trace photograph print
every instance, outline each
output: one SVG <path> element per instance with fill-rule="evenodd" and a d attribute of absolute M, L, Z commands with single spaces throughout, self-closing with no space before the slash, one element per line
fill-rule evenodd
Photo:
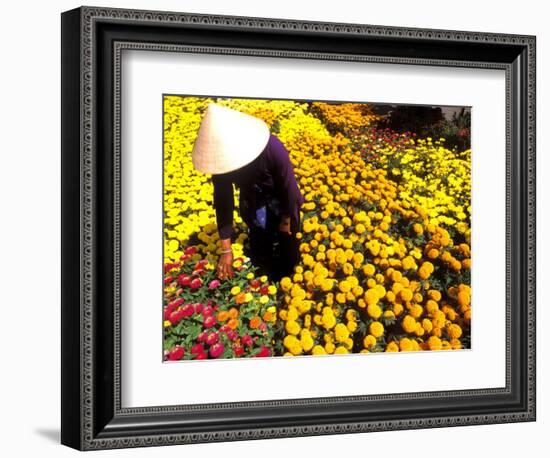
<path fill-rule="evenodd" d="M 458 351 L 470 349 L 471 309 L 471 143 L 471 107 L 246 98 L 163 94 L 163 265 L 158 268 L 163 286 L 162 301 L 163 362 L 216 359 L 355 355 L 362 358 L 378 352 Z"/>

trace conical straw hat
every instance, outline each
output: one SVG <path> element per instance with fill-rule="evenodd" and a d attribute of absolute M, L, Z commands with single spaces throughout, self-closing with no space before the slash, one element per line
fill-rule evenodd
<path fill-rule="evenodd" d="M 241 168 L 251 162 L 260 155 L 269 140 L 270 132 L 268 125 L 262 120 L 247 114 L 217 104 L 211 103 L 207 108 L 203 117 L 192 152 L 192 161 L 194 166 L 198 171 L 208 174 L 221 174 Z"/>

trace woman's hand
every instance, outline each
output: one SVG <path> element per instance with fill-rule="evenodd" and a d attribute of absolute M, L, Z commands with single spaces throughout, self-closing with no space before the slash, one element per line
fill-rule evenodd
<path fill-rule="evenodd" d="M 227 253 L 222 253 L 218 261 L 217 270 L 217 275 L 219 279 L 231 278 L 234 276 L 233 265 L 233 260 L 234 262 L 232 251 Z"/>
<path fill-rule="evenodd" d="M 279 231 L 282 232 L 290 234 L 288 235 L 292 234 L 291 230 L 290 221 L 290 216 L 284 215 L 283 215 L 280 222 L 279 227 Z"/>
<path fill-rule="evenodd" d="M 217 274 L 219 279 L 232 278 L 234 274 L 233 267 L 233 260 L 234 262 L 233 254 L 231 250 L 231 238 L 223 239 L 222 238 L 221 243 L 222 253 L 218 261 L 217 270 Z"/>

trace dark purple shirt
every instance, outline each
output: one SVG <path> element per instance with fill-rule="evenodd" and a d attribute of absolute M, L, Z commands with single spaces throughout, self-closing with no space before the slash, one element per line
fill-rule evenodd
<path fill-rule="evenodd" d="M 234 206 L 233 183 L 240 189 L 239 205 L 241 212 L 241 217 L 250 228 L 255 217 L 256 209 L 262 205 L 262 196 L 274 196 L 280 203 L 281 214 L 289 215 L 291 219 L 291 229 L 296 232 L 300 216 L 300 207 L 304 203 L 304 199 L 298 187 L 293 168 L 288 151 L 283 144 L 274 134 L 270 134 L 269 141 L 260 155 L 252 162 L 234 171 L 222 174 L 211 175 L 214 188 L 213 204 L 215 208 L 219 237 L 223 239 L 229 238 L 233 233 L 233 216 Z"/>

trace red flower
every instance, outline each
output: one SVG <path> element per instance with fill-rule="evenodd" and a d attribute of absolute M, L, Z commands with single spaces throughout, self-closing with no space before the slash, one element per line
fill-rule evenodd
<path fill-rule="evenodd" d="M 192 255 L 196 253 L 197 252 L 197 248 L 195 246 L 191 246 L 187 248 L 186 248 L 184 252 L 187 255 Z"/>
<path fill-rule="evenodd" d="M 236 340 L 238 336 L 238 334 L 236 330 L 229 329 L 231 330 L 227 331 L 227 337 L 232 341 Z"/>
<path fill-rule="evenodd" d="M 260 289 L 260 294 L 265 295 L 267 295 L 269 291 L 267 284 L 266 286 L 262 286 Z"/>
<path fill-rule="evenodd" d="M 180 267 L 178 263 L 166 263 L 164 266 L 164 273 L 167 273 L 174 268 Z"/>
<path fill-rule="evenodd" d="M 214 310 L 212 306 L 211 305 L 207 305 L 207 306 L 203 308 L 202 313 L 204 317 L 210 316 L 214 314 Z"/>
<path fill-rule="evenodd" d="M 196 313 L 201 313 L 203 306 L 201 303 L 196 303 L 195 302 L 194 307 Z"/>
<path fill-rule="evenodd" d="M 166 276 L 164 279 L 164 283 L 165 285 L 171 283 L 173 281 L 173 277 L 171 276 Z"/>
<path fill-rule="evenodd" d="M 196 343 L 198 344 L 193 345 L 190 350 L 191 354 L 198 355 L 196 354 L 204 353 L 204 346 L 200 343 Z"/>
<path fill-rule="evenodd" d="M 208 333 L 205 331 L 202 331 L 198 336 L 196 341 L 203 342 L 206 340 Z"/>
<path fill-rule="evenodd" d="M 190 317 L 195 311 L 195 310 L 192 304 L 186 304 L 181 310 L 182 316 L 186 317 Z"/>
<path fill-rule="evenodd" d="M 208 316 L 206 317 L 205 318 L 203 324 L 205 328 L 209 328 L 213 327 L 216 323 L 216 320 L 214 316 Z"/>
<path fill-rule="evenodd" d="M 194 359 L 198 360 L 207 359 L 207 353 L 205 352 L 204 352 L 197 354 L 197 355 Z"/>
<path fill-rule="evenodd" d="M 180 274 L 177 279 L 178 283 L 182 286 L 187 286 L 189 285 L 191 281 L 191 277 L 190 277 L 186 274 Z"/>
<path fill-rule="evenodd" d="M 249 335 L 244 335 L 241 339 L 241 341 L 244 345 L 251 346 L 253 342 L 252 339 L 253 338 Z"/>
<path fill-rule="evenodd" d="M 267 357 L 271 356 L 271 352 L 270 349 L 264 346 L 263 345 L 259 353 L 256 354 L 256 357 Z"/>
<path fill-rule="evenodd" d="M 260 287 L 261 283 L 258 279 L 253 279 L 251 280 L 250 281 L 250 286 L 255 289 Z"/>
<path fill-rule="evenodd" d="M 217 343 L 219 339 L 218 333 L 214 332 L 209 334 L 208 335 L 206 338 L 206 343 L 209 345 L 213 345 Z"/>
<path fill-rule="evenodd" d="M 169 321 L 173 324 L 175 324 L 179 322 L 184 317 L 183 312 L 180 308 L 179 310 L 175 311 L 170 314 Z"/>
<path fill-rule="evenodd" d="M 195 278 L 190 281 L 190 286 L 192 289 L 196 289 L 202 286 L 202 280 L 199 278 Z"/>
<path fill-rule="evenodd" d="M 220 286 L 221 282 L 217 279 L 215 279 L 211 281 L 208 286 L 209 289 L 214 289 Z"/>
<path fill-rule="evenodd" d="M 184 355 L 184 348 L 178 345 L 172 349 L 168 355 L 168 360 L 172 361 L 176 360 L 180 360 Z"/>
<path fill-rule="evenodd" d="M 244 348 L 242 347 L 243 346 L 237 345 L 233 347 L 233 352 L 235 356 L 240 356 L 244 354 Z"/>
<path fill-rule="evenodd" d="M 171 308 L 172 310 L 178 307 L 184 303 L 184 299 L 182 298 L 178 298 L 173 301 L 167 304 L 167 307 Z"/>
<path fill-rule="evenodd" d="M 210 347 L 209 353 L 212 358 L 217 358 L 221 356 L 223 354 L 224 350 L 224 344 L 220 342 L 219 342 Z"/>

